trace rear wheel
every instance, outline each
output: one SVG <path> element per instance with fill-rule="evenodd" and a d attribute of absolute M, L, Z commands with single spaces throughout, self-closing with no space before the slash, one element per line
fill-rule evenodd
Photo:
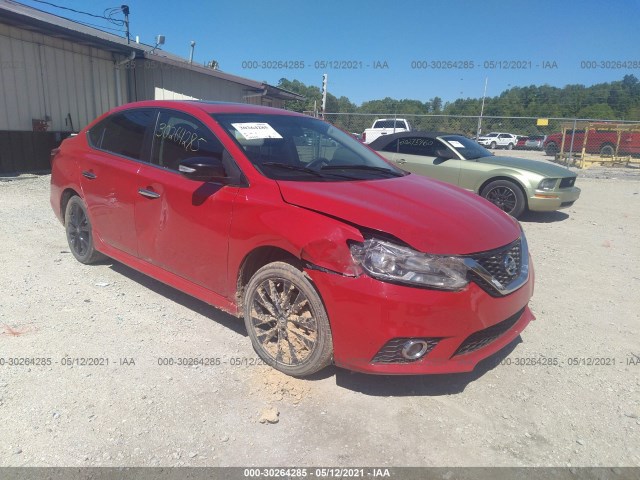
<path fill-rule="evenodd" d="M 507 149 L 509 150 L 512 150 L 514 146 L 512 143 L 510 143 L 507 145 Z"/>
<path fill-rule="evenodd" d="M 72 196 L 68 202 L 65 211 L 65 227 L 68 244 L 71 252 L 78 261 L 84 264 L 91 264 L 103 258 L 102 254 L 95 250 L 92 233 L 92 227 L 87 212 L 86 206 L 81 198 L 77 196 Z"/>
<path fill-rule="evenodd" d="M 615 153 L 615 146 L 611 144 L 605 144 L 601 146 L 600 151 L 600 155 L 607 156 L 613 156 Z"/>
<path fill-rule="evenodd" d="M 262 360 L 283 373 L 299 377 L 311 375 L 330 364 L 332 360 L 332 338 L 328 318 L 322 302 L 317 292 L 304 273 L 287 263 L 281 262 L 274 262 L 263 267 L 256 272 L 247 285 L 244 296 L 244 318 L 246 328 L 255 350 Z"/>
<path fill-rule="evenodd" d="M 487 185 L 482 189 L 481 196 L 489 201 L 513 217 L 518 218 L 524 212 L 526 204 L 524 195 L 519 186 L 512 182 L 507 180 L 495 180 Z"/>

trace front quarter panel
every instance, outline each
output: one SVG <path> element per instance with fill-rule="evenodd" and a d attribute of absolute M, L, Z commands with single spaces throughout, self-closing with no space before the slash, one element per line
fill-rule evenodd
<path fill-rule="evenodd" d="M 542 177 L 533 173 L 510 168 L 498 167 L 488 164 L 479 162 L 469 161 L 462 170 L 460 177 L 460 186 L 480 194 L 482 186 L 492 179 L 497 179 L 502 178 L 511 180 L 517 183 L 524 189 L 525 195 L 528 197 L 533 195 L 536 187 Z"/>
<path fill-rule="evenodd" d="M 341 221 L 308 209 L 291 205 L 283 201 L 275 182 L 264 182 L 239 191 L 234 208 L 233 224 L 229 244 L 230 281 L 236 278 L 246 256 L 256 249 L 262 247 L 275 247 L 286 251 L 294 256 L 321 268 L 344 275 L 352 276 L 356 274 L 357 270 L 353 263 L 348 245 L 349 241 L 363 242 L 363 237 L 357 228 Z M 233 292 L 236 284 L 230 283 L 228 292 Z"/>

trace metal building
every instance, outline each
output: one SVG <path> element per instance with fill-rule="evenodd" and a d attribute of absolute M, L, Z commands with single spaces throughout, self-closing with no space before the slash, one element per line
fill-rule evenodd
<path fill-rule="evenodd" d="M 270 85 L 190 63 L 184 59 L 147 45 L 127 41 L 123 38 L 7 0 L 0 0 L 0 173 L 20 171 L 45 170 L 49 168 L 49 152 L 67 135 L 84 127 L 87 123 L 111 108 L 131 101 L 155 99 L 197 99 L 229 101 L 283 107 L 286 100 L 300 100 L 301 96 Z"/>

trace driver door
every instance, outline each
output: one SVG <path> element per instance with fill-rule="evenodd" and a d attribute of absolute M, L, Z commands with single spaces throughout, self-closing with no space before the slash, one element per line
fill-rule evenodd
<path fill-rule="evenodd" d="M 399 167 L 416 174 L 427 176 L 442 181 L 456 185 L 458 185 L 460 172 L 461 162 L 457 157 L 453 159 L 447 159 L 437 156 L 436 151 L 440 149 L 450 150 L 444 144 L 437 139 L 430 137 L 417 136 L 415 137 L 405 137 L 399 138 L 389 146 L 395 152 L 392 159 Z"/>

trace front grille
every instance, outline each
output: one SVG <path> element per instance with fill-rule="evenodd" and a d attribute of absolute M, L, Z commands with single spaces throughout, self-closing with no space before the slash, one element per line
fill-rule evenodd
<path fill-rule="evenodd" d="M 492 275 L 492 277 L 500 282 L 504 287 L 510 283 L 520 275 L 522 261 L 521 260 L 521 243 L 519 239 L 514 242 L 506 246 L 496 250 L 470 255 L 473 259 Z M 511 256 L 515 262 L 515 270 L 510 273 L 506 270 L 505 260 L 507 256 Z M 478 277 L 473 275 L 475 281 Z"/>
<path fill-rule="evenodd" d="M 569 177 L 565 178 L 562 178 L 560 184 L 560 188 L 568 188 L 573 187 L 575 183 L 576 177 Z"/>
<path fill-rule="evenodd" d="M 421 359 L 414 360 L 403 358 L 401 351 L 405 343 L 410 340 L 421 340 L 426 342 L 428 346 L 426 351 L 422 358 L 434 349 L 440 340 L 440 338 L 394 338 L 386 343 L 377 353 L 372 360 L 372 363 L 392 364 L 397 363 L 411 363 Z"/>
<path fill-rule="evenodd" d="M 465 339 L 465 340 L 456 351 L 453 356 L 459 356 L 473 352 L 488 345 L 500 337 L 515 325 L 524 311 L 524 308 L 515 314 L 507 319 L 499 323 L 487 328 L 474 333 Z"/>

